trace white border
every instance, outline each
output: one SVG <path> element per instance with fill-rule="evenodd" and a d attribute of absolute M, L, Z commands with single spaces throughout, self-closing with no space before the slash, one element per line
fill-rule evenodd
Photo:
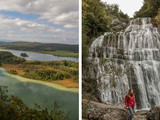
<path fill-rule="evenodd" d="M 82 120 L 82 0 L 79 0 L 79 120 Z"/>

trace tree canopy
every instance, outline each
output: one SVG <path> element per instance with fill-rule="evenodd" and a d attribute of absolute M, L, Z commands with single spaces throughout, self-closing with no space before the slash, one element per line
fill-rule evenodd
<path fill-rule="evenodd" d="M 160 10 L 160 0 L 144 0 L 143 6 L 142 6 L 140 10 L 135 13 L 135 17 L 154 17 L 158 15 L 158 11 Z"/>
<path fill-rule="evenodd" d="M 28 108 L 26 104 L 19 98 L 15 96 L 11 96 L 7 95 L 7 87 L 3 86 L 0 86 L 0 119 L 3 120 L 69 120 L 68 115 L 65 115 L 63 111 L 61 110 L 60 109 L 56 102 L 55 103 L 52 111 L 48 111 L 47 108 L 44 108 L 36 104 L 34 108 Z"/>

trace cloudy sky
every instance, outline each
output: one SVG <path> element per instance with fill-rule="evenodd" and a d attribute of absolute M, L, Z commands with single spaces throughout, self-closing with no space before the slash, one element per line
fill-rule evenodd
<path fill-rule="evenodd" d="M 23 41 L 34 42 L 63 43 L 74 44 L 78 44 L 78 6 L 79 0 L 0 0 L 0 40 L 11 41 Z"/>
<path fill-rule="evenodd" d="M 144 0 L 102 0 L 103 2 L 107 2 L 109 4 L 118 4 L 120 9 L 125 13 L 126 13 L 131 17 L 133 17 L 134 13 L 140 9 L 142 7 L 143 3 Z"/>

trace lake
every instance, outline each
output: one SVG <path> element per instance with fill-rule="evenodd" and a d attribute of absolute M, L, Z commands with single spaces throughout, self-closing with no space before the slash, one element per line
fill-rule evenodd
<path fill-rule="evenodd" d="M 62 108 L 61 108 L 65 113 L 69 113 L 71 120 L 78 120 L 78 93 L 74 92 L 70 92 L 62 90 L 52 87 L 42 84 L 31 82 L 20 81 L 16 78 L 11 75 L 5 73 L 3 69 L 2 71 L 0 68 L 0 85 L 4 86 L 8 86 L 8 93 L 11 95 L 19 96 L 28 106 L 32 108 L 34 105 L 34 103 L 45 106 L 46 107 L 50 110 L 53 109 L 54 101 L 57 101 L 60 106 L 62 106 Z M 28 78 L 23 78 L 26 79 Z M 67 89 L 69 89 L 68 87 Z"/>
<path fill-rule="evenodd" d="M 39 53 L 35 52 L 22 51 L 18 50 L 14 50 L 4 49 L 0 49 L 0 51 L 8 51 L 12 53 L 14 55 L 18 57 L 25 58 L 27 60 L 31 60 L 46 61 L 57 61 L 64 60 L 68 60 L 76 62 L 78 62 L 78 59 L 77 58 L 69 57 L 61 57 L 48 54 Z M 22 53 L 26 53 L 29 57 L 23 57 L 19 55 Z"/>

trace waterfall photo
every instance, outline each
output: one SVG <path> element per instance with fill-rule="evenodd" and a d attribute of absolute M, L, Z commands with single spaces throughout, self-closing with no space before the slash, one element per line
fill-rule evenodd
<path fill-rule="evenodd" d="M 79 120 L 79 0 L 5 0 L 0 0 L 0 71 L 0 120 Z"/>
<path fill-rule="evenodd" d="M 160 0 L 130 0 L 126 1 L 114 0 L 82 0 L 82 118 L 88 120 L 160 120 L 160 47 Z"/>

